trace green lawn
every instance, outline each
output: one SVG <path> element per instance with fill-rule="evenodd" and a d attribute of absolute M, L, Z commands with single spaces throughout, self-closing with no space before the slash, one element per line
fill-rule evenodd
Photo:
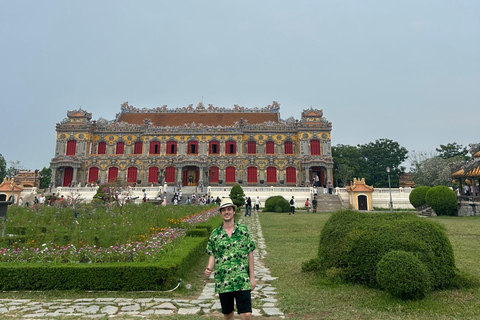
<path fill-rule="evenodd" d="M 421 301 L 403 301 L 392 297 L 387 293 L 357 285 L 334 283 L 314 273 L 301 273 L 301 263 L 317 256 L 320 231 L 331 214 L 310 214 L 299 212 L 294 216 L 272 213 L 261 213 L 260 218 L 268 252 L 266 259 L 272 275 L 279 278 L 274 284 L 277 288 L 279 302 L 288 319 L 452 319 L 480 319 L 480 289 L 437 291 Z M 444 225 L 454 248 L 457 266 L 462 271 L 467 272 L 480 278 L 480 218 L 441 218 L 430 218 Z"/>

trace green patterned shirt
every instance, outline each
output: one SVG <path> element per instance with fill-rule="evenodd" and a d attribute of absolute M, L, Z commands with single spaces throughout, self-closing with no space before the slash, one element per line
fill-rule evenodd
<path fill-rule="evenodd" d="M 249 252 L 255 250 L 256 246 L 249 233 L 246 225 L 235 222 L 235 226 L 230 238 L 221 226 L 213 230 L 207 245 L 206 253 L 215 258 L 215 293 L 221 293 L 245 290 L 251 290 L 248 265 L 249 265 L 248 256 Z"/>

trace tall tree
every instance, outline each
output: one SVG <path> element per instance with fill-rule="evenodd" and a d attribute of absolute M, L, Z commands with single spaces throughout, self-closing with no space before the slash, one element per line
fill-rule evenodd
<path fill-rule="evenodd" d="M 49 168 L 43 167 L 43 168 L 40 172 L 40 187 L 41 189 L 45 189 L 49 187 L 51 180 L 52 172 L 51 168 Z"/>
<path fill-rule="evenodd" d="M 6 160 L 4 158 L 2 154 L 0 154 L 0 184 L 6 176 L 7 174 Z"/>
<path fill-rule="evenodd" d="M 470 158 L 468 155 L 468 151 L 467 147 L 463 147 L 462 145 L 458 144 L 455 142 L 451 143 L 446 144 L 448 145 L 440 145 L 440 147 L 435 149 L 438 153 L 438 156 L 443 159 L 457 158 L 458 159 L 469 160 Z"/>
<path fill-rule="evenodd" d="M 386 169 L 388 166 L 390 169 L 391 187 L 399 187 L 399 174 L 405 171 L 405 167 L 400 165 L 407 159 L 408 150 L 404 147 L 400 146 L 398 142 L 388 139 L 379 139 L 374 142 L 362 145 L 358 145 L 360 152 L 365 163 L 364 169 L 367 173 L 365 177 L 367 183 L 376 187 L 388 187 L 388 175 Z"/>
<path fill-rule="evenodd" d="M 364 166 L 363 159 L 358 148 L 354 146 L 346 145 L 339 144 L 339 145 L 332 147 L 332 155 L 334 163 L 334 169 L 333 167 L 334 175 L 334 181 L 337 186 L 341 186 L 345 187 L 354 177 L 365 177 L 366 172 L 363 170 Z"/>

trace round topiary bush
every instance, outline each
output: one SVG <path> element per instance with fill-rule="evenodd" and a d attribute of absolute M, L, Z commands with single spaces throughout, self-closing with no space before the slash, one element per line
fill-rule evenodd
<path fill-rule="evenodd" d="M 384 255 L 393 250 L 400 250 L 413 253 L 427 268 L 430 273 L 430 281 L 432 289 L 439 289 L 451 287 L 456 271 L 453 249 L 443 227 L 437 223 L 417 217 L 414 213 L 365 213 L 349 210 L 344 210 L 333 214 L 323 228 L 320 236 L 319 257 L 320 269 L 325 272 L 332 268 L 338 268 L 343 279 L 349 282 L 365 284 L 371 287 L 379 287 L 376 276 L 378 262 L 382 259 Z"/>
<path fill-rule="evenodd" d="M 415 300 L 424 298 L 427 295 L 431 288 L 429 271 L 423 263 L 411 252 L 399 251 L 391 251 L 384 255 L 377 265 L 376 278 L 380 287 L 398 298 L 405 300 Z"/>
<path fill-rule="evenodd" d="M 285 199 L 281 196 L 273 196 L 268 198 L 265 202 L 265 207 L 263 211 L 266 212 L 270 212 L 285 213 L 290 211 L 290 206 L 287 200 Z"/>
<path fill-rule="evenodd" d="M 437 215 L 455 215 L 457 208 L 457 198 L 454 191 L 448 187 L 444 186 L 436 186 L 427 191 L 425 199 L 428 205 L 434 210 Z"/>
<path fill-rule="evenodd" d="M 417 208 L 421 206 L 426 204 L 426 202 L 425 198 L 426 194 L 430 188 L 431 187 L 425 186 L 420 186 L 415 188 L 411 191 L 411 192 L 409 196 L 409 200 L 413 207 Z"/>

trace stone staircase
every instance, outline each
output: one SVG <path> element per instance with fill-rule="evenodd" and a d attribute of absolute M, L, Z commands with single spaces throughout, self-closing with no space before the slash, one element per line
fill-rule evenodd
<path fill-rule="evenodd" d="M 341 200 L 340 199 L 337 195 L 331 194 L 318 194 L 317 197 L 318 204 L 317 205 L 317 212 L 334 212 L 343 209 Z"/>

